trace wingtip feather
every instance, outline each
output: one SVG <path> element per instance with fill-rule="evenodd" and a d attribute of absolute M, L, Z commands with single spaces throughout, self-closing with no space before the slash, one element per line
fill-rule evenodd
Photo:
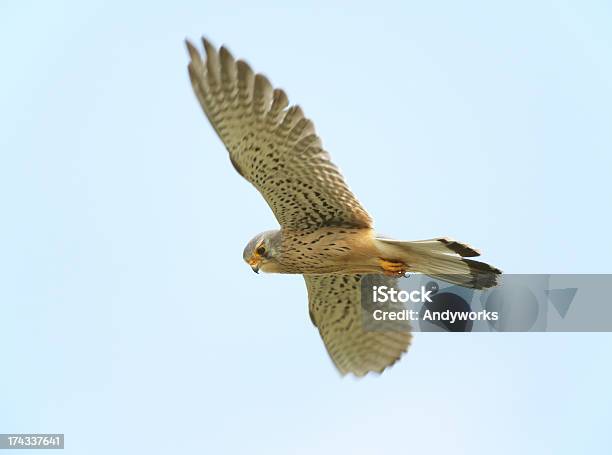
<path fill-rule="evenodd" d="M 201 57 L 199 52 L 193 43 L 187 38 L 184 41 L 187 50 L 191 60 L 194 61 L 201 61 Z"/>

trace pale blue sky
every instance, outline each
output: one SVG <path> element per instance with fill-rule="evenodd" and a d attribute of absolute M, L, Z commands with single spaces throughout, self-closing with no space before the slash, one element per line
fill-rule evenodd
<path fill-rule="evenodd" d="M 313 3 L 290 6 L 290 2 L 4 2 L 0 8 L 0 210 L 0 432 L 64 432 L 69 454 L 198 453 L 447 453 L 607 453 L 612 442 L 608 427 L 612 416 L 611 334 L 417 334 L 408 356 L 381 377 L 339 379 L 309 318 L 303 281 L 297 276 L 255 276 L 241 258 L 242 247 L 256 233 L 277 225 L 258 193 L 234 172 L 223 148 L 201 112 L 188 82 L 183 38 L 205 34 L 216 44 L 224 43 L 286 91 L 314 121 L 327 149 L 383 233 L 406 239 L 452 236 L 484 250 L 486 259 L 510 273 L 610 273 L 612 109 L 612 8 L 608 2 L 380 2 Z"/>

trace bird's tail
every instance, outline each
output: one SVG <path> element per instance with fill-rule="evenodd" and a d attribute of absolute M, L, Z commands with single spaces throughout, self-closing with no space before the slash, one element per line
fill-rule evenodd
<path fill-rule="evenodd" d="M 385 259 L 401 261 L 408 266 L 408 270 L 421 273 L 452 283 L 467 287 L 478 289 L 488 288 L 496 285 L 501 271 L 491 265 L 481 262 L 466 258 L 475 257 L 481 255 L 478 251 L 468 245 L 446 238 L 416 241 L 400 241 L 377 237 L 379 250 Z"/>

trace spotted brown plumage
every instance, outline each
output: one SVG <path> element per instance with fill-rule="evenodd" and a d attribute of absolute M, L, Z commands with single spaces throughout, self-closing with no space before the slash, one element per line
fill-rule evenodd
<path fill-rule="evenodd" d="M 309 311 L 312 322 L 317 327 L 332 360 L 342 375 L 350 372 L 360 377 L 370 372 L 381 372 L 387 367 L 396 362 L 409 346 L 411 337 L 408 327 L 387 327 L 394 329 L 384 331 L 364 330 L 362 326 L 361 283 L 362 275 L 350 275 L 329 274 L 325 275 L 304 275 L 309 299 Z M 397 278 L 381 276 L 376 283 L 390 287 L 397 287 Z"/>
<path fill-rule="evenodd" d="M 257 188 L 271 208 L 282 229 L 257 234 L 246 246 L 242 258 L 257 272 L 304 274 L 308 293 L 311 319 L 318 329 L 332 360 L 340 372 L 361 376 L 369 372 L 380 372 L 395 362 L 408 347 L 411 335 L 405 326 L 399 329 L 388 325 L 376 330 L 364 330 L 361 318 L 360 282 L 364 274 L 382 274 L 379 279 L 389 283 L 408 271 L 421 272 L 464 286 L 483 288 L 495 285 L 499 270 L 487 264 L 465 258 L 479 255 L 478 251 L 465 244 L 444 238 L 407 242 L 377 236 L 372 227 L 372 220 L 348 187 L 343 177 L 324 149 L 311 121 L 305 117 L 299 106 L 290 106 L 285 91 L 273 87 L 265 76 L 253 72 L 247 63 L 235 59 L 224 46 L 217 50 L 204 38 L 205 59 L 190 42 L 186 42 L 191 61 L 188 67 L 193 89 L 210 123 L 227 148 L 230 160 L 236 171 Z"/>
<path fill-rule="evenodd" d="M 298 229 L 337 225 L 370 228 L 372 220 L 348 188 L 341 174 L 325 152 L 310 120 L 305 118 L 300 106 L 288 106 L 288 98 L 282 89 L 273 89 L 265 76 L 253 73 L 248 64 L 240 60 L 236 61 L 224 46 L 218 51 L 204 38 L 206 61 L 202 60 L 200 54 L 191 44 L 187 43 L 191 58 L 189 72 L 194 90 L 211 124 L 226 146 L 235 169 L 258 189 L 283 227 Z"/>

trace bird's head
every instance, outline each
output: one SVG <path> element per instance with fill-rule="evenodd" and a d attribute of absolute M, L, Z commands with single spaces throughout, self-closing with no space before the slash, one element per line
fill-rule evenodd
<path fill-rule="evenodd" d="M 243 252 L 243 258 L 251 267 L 253 271 L 257 273 L 261 270 L 265 272 L 280 272 L 280 265 L 277 260 L 279 255 L 280 239 L 280 230 L 268 231 L 259 234 L 249 241 Z"/>

